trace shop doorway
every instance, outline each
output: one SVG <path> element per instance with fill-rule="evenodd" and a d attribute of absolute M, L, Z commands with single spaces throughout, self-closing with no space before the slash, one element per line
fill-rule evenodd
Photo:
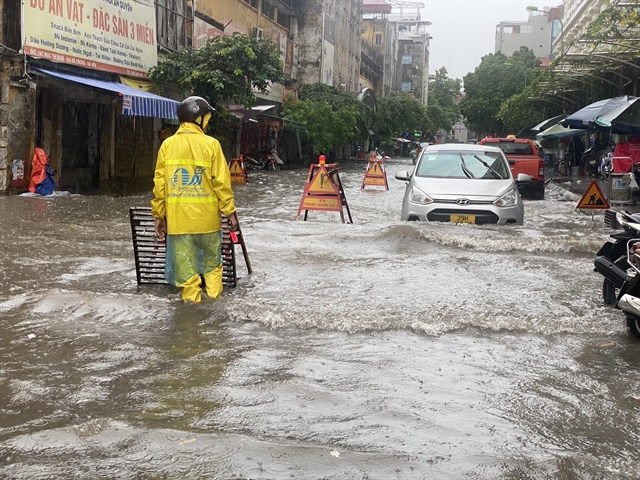
<path fill-rule="evenodd" d="M 102 105 L 77 102 L 64 101 L 62 112 L 62 150 L 60 184 L 60 188 L 74 193 L 89 194 L 97 192 L 99 187 L 101 155 L 100 146 L 100 121 L 102 110 Z"/>

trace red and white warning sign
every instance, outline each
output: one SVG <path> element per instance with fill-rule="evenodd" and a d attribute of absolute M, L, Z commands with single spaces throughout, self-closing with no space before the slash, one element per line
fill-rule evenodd
<path fill-rule="evenodd" d="M 353 223 L 342 185 L 338 173 L 337 164 L 325 164 L 325 157 L 320 155 L 319 164 L 311 164 L 297 215 L 299 219 L 303 210 L 305 211 L 304 220 L 307 220 L 309 210 L 328 211 L 335 211 L 339 212 L 343 223 L 345 222 L 343 207 L 346 208 L 349 219 L 349 223 Z"/>
<path fill-rule="evenodd" d="M 246 183 L 248 180 L 247 174 L 243 157 L 243 155 L 240 155 L 240 158 L 233 158 L 229 160 L 229 169 L 232 183 Z"/>
<path fill-rule="evenodd" d="M 380 186 L 385 187 L 386 190 L 389 190 L 386 173 L 383 160 L 376 158 L 376 154 L 372 154 L 367 166 L 364 178 L 361 187 L 362 190 L 366 186 Z"/>

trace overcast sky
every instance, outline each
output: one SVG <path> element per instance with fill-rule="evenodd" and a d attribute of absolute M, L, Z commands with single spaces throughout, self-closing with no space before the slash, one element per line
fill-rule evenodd
<path fill-rule="evenodd" d="M 494 52 L 496 25 L 503 21 L 525 21 L 529 18 L 525 6 L 534 5 L 541 9 L 548 5 L 560 5 L 563 1 L 537 3 L 533 0 L 417 0 L 427 5 L 422 11 L 422 19 L 433 23 L 428 30 L 433 38 L 431 42 L 430 74 L 444 66 L 447 70 L 449 78 L 461 78 L 479 65 L 483 56 Z"/>

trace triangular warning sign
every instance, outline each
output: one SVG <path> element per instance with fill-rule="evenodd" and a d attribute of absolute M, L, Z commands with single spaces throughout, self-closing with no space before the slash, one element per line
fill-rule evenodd
<path fill-rule="evenodd" d="M 230 173 L 235 173 L 242 174 L 243 172 L 243 170 L 241 166 L 239 161 L 233 160 L 231 163 Z"/>
<path fill-rule="evenodd" d="M 594 180 L 590 185 L 576 207 L 578 209 L 609 209 L 609 204 L 606 198 L 602 192 L 596 180 Z"/>
<path fill-rule="evenodd" d="M 308 193 L 315 193 L 336 194 L 340 193 L 337 187 L 333 182 L 325 166 L 321 166 L 315 174 L 311 180 L 309 186 L 307 190 Z"/>

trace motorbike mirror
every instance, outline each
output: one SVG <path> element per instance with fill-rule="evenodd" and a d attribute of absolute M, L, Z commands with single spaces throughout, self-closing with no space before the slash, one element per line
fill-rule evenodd
<path fill-rule="evenodd" d="M 400 171 L 402 172 L 398 172 L 395 174 L 395 178 L 398 180 L 405 181 L 409 181 L 410 177 L 410 176 L 409 172 L 405 171 L 404 172 Z"/>

